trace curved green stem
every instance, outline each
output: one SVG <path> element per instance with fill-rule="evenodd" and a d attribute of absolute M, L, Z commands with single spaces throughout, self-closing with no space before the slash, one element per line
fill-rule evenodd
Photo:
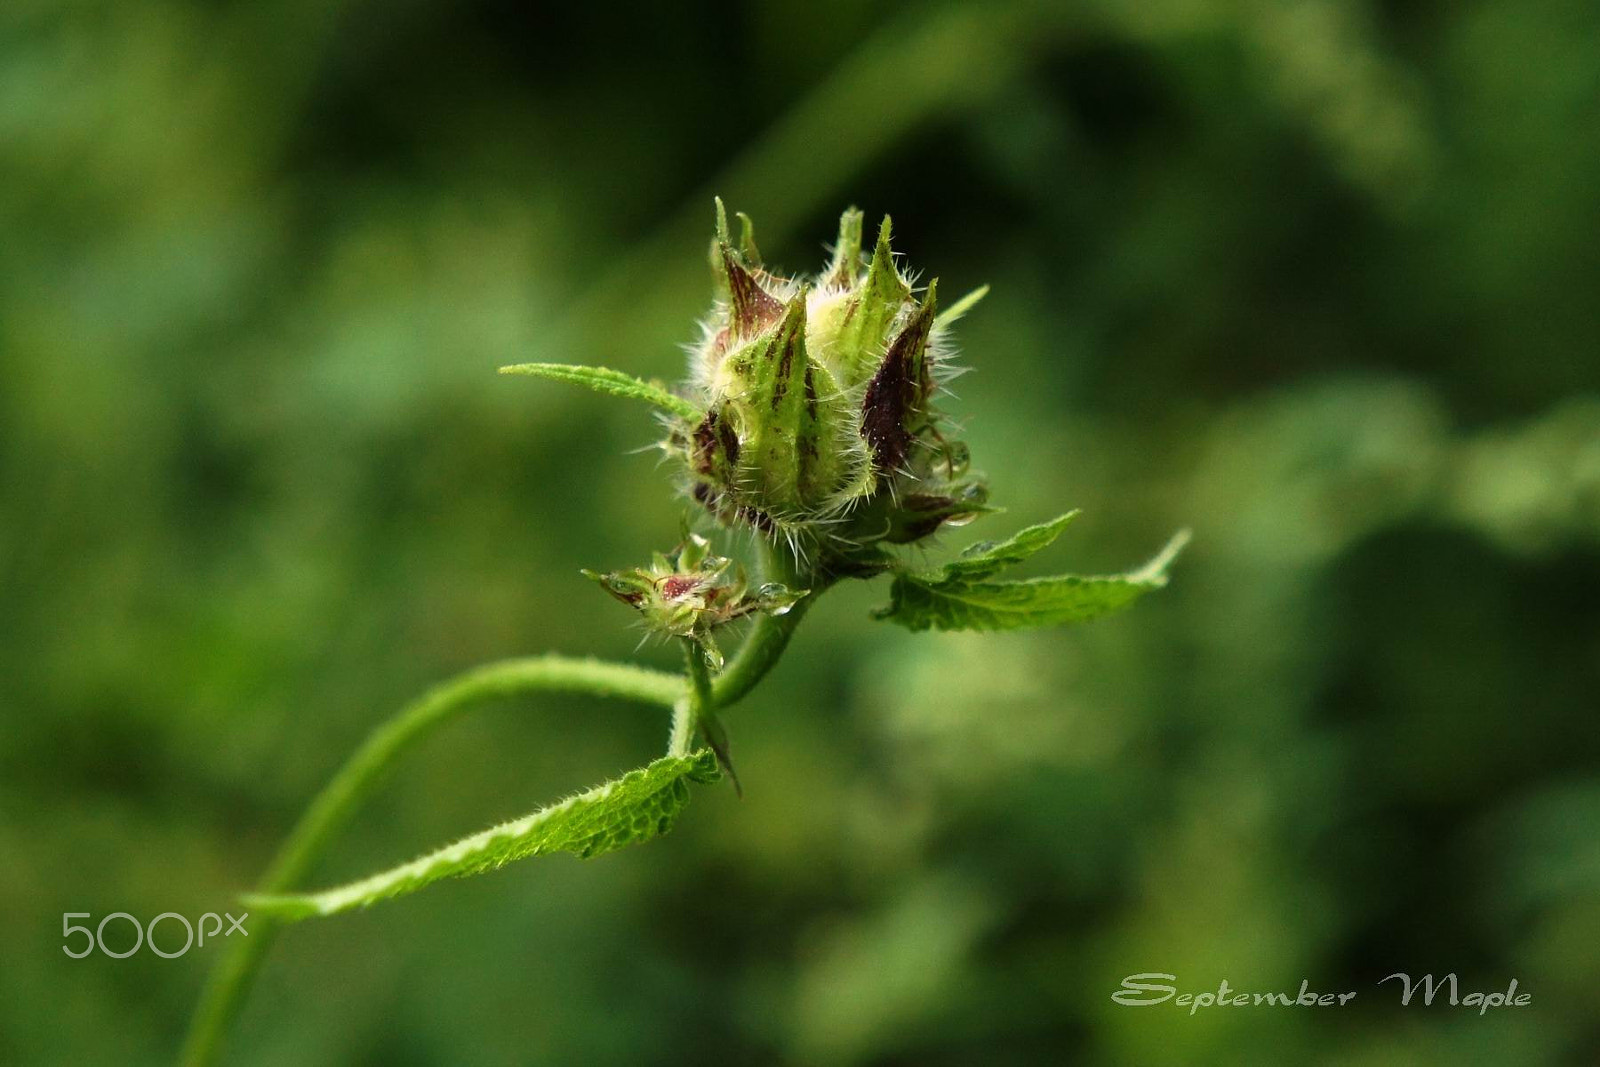
<path fill-rule="evenodd" d="M 695 717 L 689 698 L 685 696 L 674 705 L 667 755 L 678 757 L 686 756 L 692 747 L 693 733 Z"/>
<path fill-rule="evenodd" d="M 814 598 L 814 594 L 796 603 L 787 614 L 780 616 L 761 616 L 757 618 L 738 652 L 714 679 L 712 689 L 714 707 L 727 707 L 744 697 L 778 661 L 786 647 L 796 626 Z"/>
<path fill-rule="evenodd" d="M 802 618 L 825 589 L 832 584 L 832 579 L 805 571 L 787 551 L 763 545 L 763 580 L 779 582 L 794 588 L 807 588 L 811 591 L 782 615 L 762 615 L 757 617 L 739 650 L 725 668 L 713 679 L 711 707 L 719 709 L 731 705 L 747 694 L 778 661 Z"/>
<path fill-rule="evenodd" d="M 703 721 L 711 706 L 710 687 L 710 676 L 704 650 L 698 642 L 686 639 L 682 642 L 685 655 L 687 685 L 685 693 L 675 704 L 668 755 L 680 757 L 687 755 L 692 747 L 695 730 Z"/>
<path fill-rule="evenodd" d="M 686 661 L 687 693 L 676 709 L 672 755 L 687 755 L 693 735 L 697 732 L 711 748 L 723 773 L 728 776 L 738 795 L 742 797 L 742 787 L 731 760 L 727 734 L 716 713 L 712 691 L 712 682 L 704 650 L 697 641 L 684 640 Z"/>
<path fill-rule="evenodd" d="M 575 692 L 672 707 L 684 696 L 684 680 L 678 676 L 631 666 L 550 655 L 488 664 L 433 688 L 375 731 L 314 800 L 278 853 L 259 887 L 264 894 L 293 890 L 399 757 L 439 726 L 469 708 L 495 699 L 531 692 Z M 195 1013 L 180 1061 L 190 1067 L 215 1063 L 223 1039 L 271 945 L 276 930 L 270 918 L 253 922 L 249 937 L 230 942 L 213 971 Z"/>
<path fill-rule="evenodd" d="M 527 692 L 562 691 L 615 697 L 674 709 L 670 751 L 679 755 L 689 750 L 698 726 L 720 738 L 719 759 L 732 774 L 714 712 L 745 696 L 781 657 L 797 624 L 832 580 L 804 571 L 788 553 L 767 547 L 764 551 L 764 578 L 811 591 L 782 616 L 759 616 L 732 662 L 713 678 L 708 674 L 702 650 L 690 643 L 687 649 L 687 678 L 637 667 L 550 655 L 491 664 L 468 672 L 429 691 L 375 731 L 315 799 L 276 856 L 257 889 L 264 894 L 280 893 L 293 889 L 401 755 L 445 721 L 479 703 Z M 212 972 L 194 1016 L 180 1061 L 189 1067 L 204 1067 L 215 1062 L 222 1042 L 272 944 L 277 924 L 266 917 L 255 922 L 248 938 L 229 944 Z"/>
<path fill-rule="evenodd" d="M 685 641 L 686 674 L 688 681 L 688 690 L 687 695 L 693 707 L 702 712 L 709 710 L 712 706 L 711 679 L 705 654 L 703 650 L 697 643 Z"/>

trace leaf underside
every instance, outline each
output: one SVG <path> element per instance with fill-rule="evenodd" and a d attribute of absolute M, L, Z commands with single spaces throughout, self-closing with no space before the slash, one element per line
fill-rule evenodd
<path fill-rule="evenodd" d="M 563 851 L 588 859 L 667 833 L 689 801 L 689 782 L 710 782 L 719 776 L 713 752 L 703 749 L 687 757 L 664 757 L 612 781 L 515 820 L 491 828 L 402 865 L 355 882 L 315 893 L 247 896 L 244 902 L 253 909 L 286 920 L 331 915 L 415 891 L 444 878 L 469 876 L 490 871 L 519 859 Z"/>
<path fill-rule="evenodd" d="M 671 413 L 690 420 L 699 419 L 703 413 L 692 404 L 661 386 L 609 368 L 547 363 L 528 363 L 500 367 L 500 373 L 532 376 L 581 385 L 606 394 L 640 400 Z"/>
<path fill-rule="evenodd" d="M 932 572 L 897 574 L 892 583 L 890 604 L 874 613 L 876 618 L 887 619 L 913 630 L 1005 630 L 1043 627 L 1087 621 L 1116 611 L 1148 592 L 1166 585 L 1168 567 L 1189 538 L 1187 530 L 1179 533 L 1144 567 L 1119 575 L 1097 576 L 1066 575 L 1020 580 L 992 580 L 999 571 L 1027 559 L 1053 542 L 1078 513 L 1072 512 L 1046 523 L 1026 528 L 1004 542 L 974 544 L 957 559 Z"/>

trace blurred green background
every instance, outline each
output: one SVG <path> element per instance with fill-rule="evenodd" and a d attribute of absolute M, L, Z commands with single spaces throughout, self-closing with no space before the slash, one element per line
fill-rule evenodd
<path fill-rule="evenodd" d="M 899 248 L 953 294 L 989 281 L 994 293 L 959 329 L 968 365 L 955 409 L 1006 513 L 946 537 L 934 554 L 1081 506 L 1086 513 L 1038 569 L 1113 570 L 1142 561 L 1178 525 L 1196 529 L 1170 590 L 1085 629 L 1006 635 L 912 635 L 868 620 L 883 587 L 831 593 L 768 683 L 728 719 L 748 797 L 705 789 L 669 839 L 586 864 L 560 856 L 287 932 L 229 1048 L 233 1064 L 495 1064 L 1580 1063 L 1600 1055 L 1600 11 L 1589 0 L 1106 0 L 1076 4 L 702 4 L 544 9 L 512 2 L 6 0 L 0 27 L 0 1063 L 169 1063 L 214 947 L 175 960 L 63 956 L 60 913 L 219 911 L 255 879 L 303 806 L 370 728 L 422 688 L 474 663 L 544 650 L 629 658 L 639 633 L 576 569 L 628 566 L 674 541 L 683 504 L 648 453 L 656 429 L 642 408 L 492 372 L 515 361 L 590 362 L 670 379 L 705 305 L 712 193 L 753 214 L 769 261 L 814 270 L 845 204 L 894 215 Z M 597 700 L 523 700 L 456 724 L 405 765 L 318 873 L 319 885 L 364 873 L 644 762 L 666 736 L 656 712 Z M 1108 995 L 1135 971 L 1175 972 L 1184 988 L 1360 990 L 1345 1010 L 1121 1008 Z M 1534 1002 L 1521 1010 L 1402 1009 L 1379 977 L 1458 971 L 1465 991 L 1519 983 Z"/>

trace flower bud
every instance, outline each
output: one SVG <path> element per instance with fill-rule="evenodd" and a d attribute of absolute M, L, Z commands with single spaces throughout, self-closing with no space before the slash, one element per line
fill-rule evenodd
<path fill-rule="evenodd" d="M 879 541 L 910 542 L 987 508 L 984 486 L 966 477 L 966 447 L 947 439 L 933 402 L 950 368 L 934 283 L 918 298 L 892 253 L 890 220 L 883 219 L 870 260 L 862 254 L 862 213 L 852 208 L 843 214 L 831 262 L 814 278 L 787 278 L 763 267 L 748 217 L 740 214 L 740 239 L 733 241 L 720 200 L 711 260 L 718 299 L 691 356 L 691 401 L 704 412 L 697 421 L 676 423 L 665 447 L 687 464 L 693 496 L 725 524 L 747 526 L 786 540 L 799 554 L 846 555 Z"/>
<path fill-rule="evenodd" d="M 730 569 L 730 559 L 711 554 L 708 540 L 696 534 L 688 534 L 671 554 L 656 553 L 650 567 L 605 573 L 582 571 L 614 597 L 638 611 L 646 628 L 654 633 L 688 639 L 700 645 L 711 664 L 720 668 L 722 658 L 711 635 L 714 628 L 755 613 L 784 614 L 805 594 L 771 582 L 751 593 L 739 568 Z"/>

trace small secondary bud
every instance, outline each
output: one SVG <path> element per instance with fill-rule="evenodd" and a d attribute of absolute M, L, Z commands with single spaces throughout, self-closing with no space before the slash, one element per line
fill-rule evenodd
<path fill-rule="evenodd" d="M 605 573 L 582 571 L 613 596 L 638 611 L 647 629 L 665 636 L 683 637 L 699 644 L 711 665 L 721 667 L 721 656 L 711 634 L 717 627 L 755 613 L 782 615 L 807 593 L 769 582 L 751 593 L 743 573 L 726 558 L 711 554 L 709 542 L 698 534 L 688 534 L 671 554 L 656 553 L 650 567 Z"/>

